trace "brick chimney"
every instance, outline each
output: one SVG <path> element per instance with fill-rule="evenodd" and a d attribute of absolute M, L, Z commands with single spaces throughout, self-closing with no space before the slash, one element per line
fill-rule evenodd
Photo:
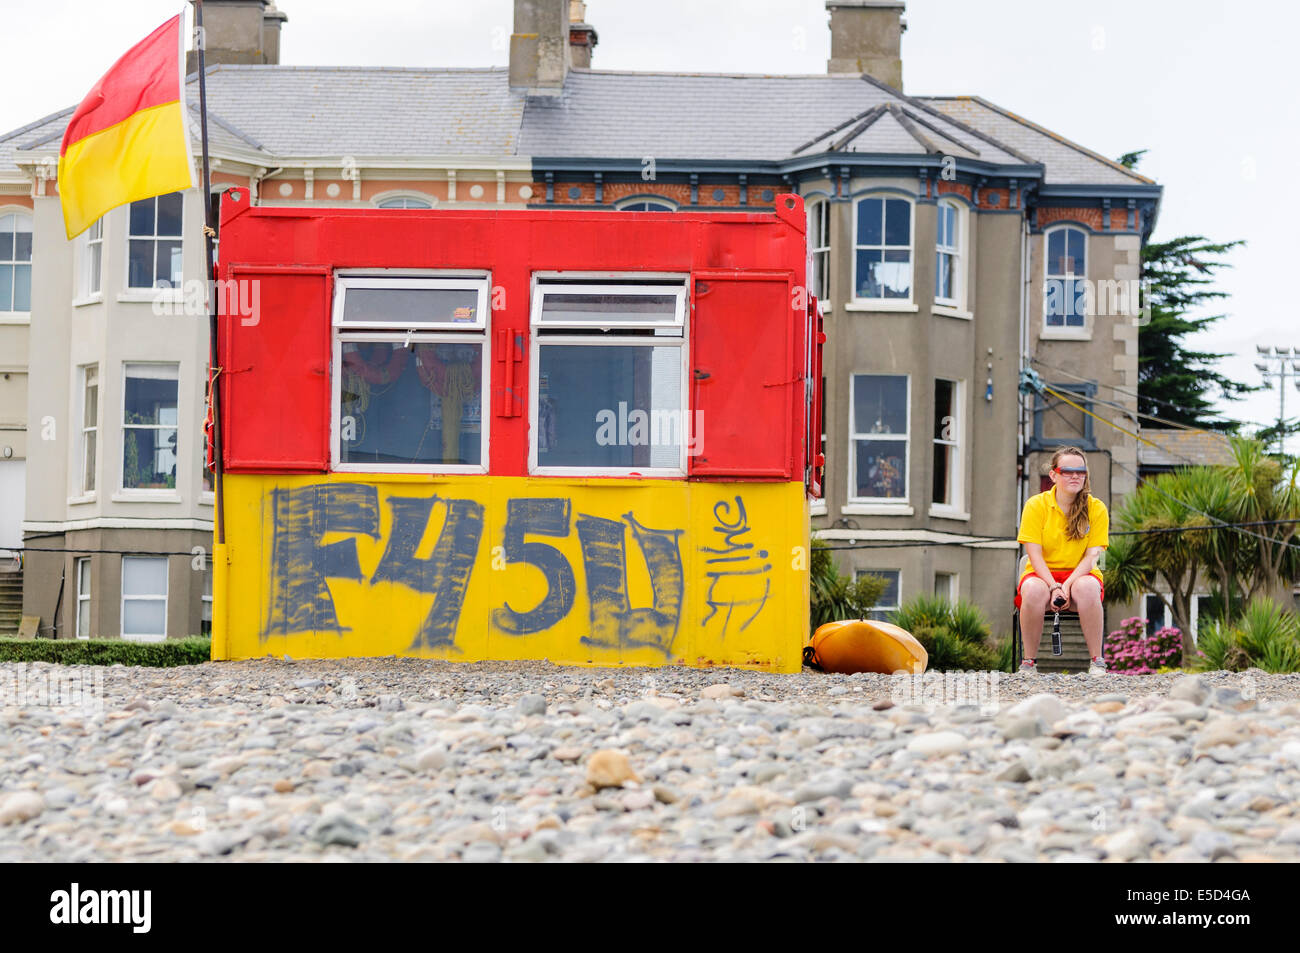
<path fill-rule="evenodd" d="M 510 44 L 509 83 L 511 88 L 526 90 L 529 95 L 560 96 L 570 63 L 569 44 L 569 0 L 514 0 L 514 29 Z"/>
<path fill-rule="evenodd" d="M 222 63 L 233 64 L 276 65 L 280 59 L 280 32 L 282 24 L 288 20 L 287 15 L 277 9 L 273 0 L 205 0 L 203 6 L 205 41 L 205 63 L 209 66 Z M 188 50 L 186 66 L 187 73 L 193 73 L 197 68 L 197 51 Z"/>
<path fill-rule="evenodd" d="M 598 38 L 595 29 L 586 20 L 586 3 L 581 0 L 570 0 L 569 11 L 569 49 L 571 66 L 581 68 L 590 68 L 593 50 Z"/>
<path fill-rule="evenodd" d="M 904 0 L 826 0 L 826 8 L 830 11 L 831 57 L 828 63 L 828 74 L 867 74 L 898 90 L 902 89 L 901 36 L 906 28 Z"/>

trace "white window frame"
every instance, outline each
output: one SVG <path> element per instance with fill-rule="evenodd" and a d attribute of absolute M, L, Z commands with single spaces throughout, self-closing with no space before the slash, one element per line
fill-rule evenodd
<path fill-rule="evenodd" d="M 830 472 L 831 467 L 823 465 L 821 496 L 811 501 L 810 510 L 810 516 L 827 515 L 827 497 L 826 474 Z M 821 382 L 822 394 L 821 419 L 818 423 L 821 431 L 819 448 L 824 460 L 829 461 L 829 457 L 827 449 L 827 436 L 824 425 L 825 421 L 827 396 L 825 375 L 823 374 Z"/>
<path fill-rule="evenodd" d="M 934 303 L 937 308 L 965 313 L 967 300 L 966 287 L 967 210 L 964 204 L 953 199 L 941 199 L 937 204 L 938 214 L 936 220 L 936 286 L 934 290 Z M 954 259 L 952 296 L 940 297 L 938 291 L 939 255 L 949 255 Z M 951 210 L 958 239 L 955 244 L 944 245 L 940 243 L 940 227 L 945 210 Z"/>
<path fill-rule="evenodd" d="M 954 572 L 935 571 L 935 595 L 944 598 L 955 606 L 959 598 L 959 574 Z M 946 578 L 947 582 L 946 592 L 940 593 L 938 588 L 941 577 Z"/>
<path fill-rule="evenodd" d="M 679 373 L 681 392 L 680 408 L 687 427 L 691 426 L 689 374 L 689 329 L 686 313 L 691 290 L 689 275 L 652 273 L 615 275 L 601 274 L 591 275 L 568 273 L 558 278 L 535 272 L 532 280 L 531 297 L 529 373 L 529 425 L 528 469 L 530 474 L 562 476 L 610 476 L 683 477 L 687 475 L 688 434 L 683 432 L 677 467 L 539 466 L 538 450 L 541 347 L 556 345 L 593 347 L 608 346 L 676 347 L 680 350 Z M 582 293 L 597 290 L 610 294 L 656 296 L 675 294 L 676 302 L 672 318 L 621 319 L 616 326 L 632 330 L 655 329 L 673 329 L 681 332 L 673 336 L 592 336 L 581 333 L 583 327 L 604 331 L 599 325 L 542 320 L 545 295 L 549 293 Z M 573 329 L 571 334 L 539 334 L 545 329 Z M 645 284 L 649 281 L 662 281 L 666 278 L 681 284 Z M 565 280 L 584 279 L 570 284 Z"/>
<path fill-rule="evenodd" d="M 98 485 L 98 468 L 99 450 L 102 443 L 99 439 L 99 420 L 102 403 L 102 392 L 98 370 L 99 364 L 90 364 L 80 367 L 80 379 L 78 420 L 81 434 L 77 457 L 78 465 L 78 477 L 77 486 L 79 499 L 90 500 L 95 498 Z M 90 421 L 85 420 L 87 398 L 93 373 L 96 392 L 96 420 Z M 89 470 L 94 486 L 86 487 L 88 437 L 94 435 L 95 445 L 94 459 L 90 463 Z"/>
<path fill-rule="evenodd" d="M 852 277 L 851 298 L 852 309 L 880 311 L 899 310 L 916 311 L 916 203 L 914 197 L 891 193 L 867 193 L 853 198 L 852 249 L 851 273 Z M 890 297 L 868 298 L 860 297 L 857 271 L 859 250 L 879 248 L 882 252 L 902 250 L 905 246 L 908 252 L 911 275 L 908 298 L 894 298 Z M 858 243 L 860 207 L 866 200 L 880 199 L 883 203 L 892 200 L 905 202 L 909 208 L 909 242 L 907 246 L 885 244 L 885 221 L 888 213 L 882 205 L 882 232 L 880 245 L 862 245 Z"/>
<path fill-rule="evenodd" d="M 124 271 L 123 284 L 124 296 L 118 300 L 154 300 L 159 295 L 175 297 L 183 295 L 185 246 L 184 225 L 186 210 L 186 194 L 184 190 L 169 194 L 180 194 L 182 203 L 181 216 L 181 235 L 158 235 L 156 201 L 160 196 L 140 201 L 155 201 L 154 233 L 150 236 L 131 234 L 130 208 L 135 202 L 127 204 L 122 227 L 125 240 L 123 262 Z M 133 241 L 152 241 L 154 245 L 154 264 L 156 269 L 157 244 L 158 240 L 180 241 L 182 263 L 181 286 L 161 287 L 153 285 L 147 286 L 132 285 L 130 272 L 131 258 L 131 243 Z"/>
<path fill-rule="evenodd" d="M 964 414 L 965 382 L 958 379 L 936 377 L 935 390 L 939 381 L 944 381 L 952 385 L 952 427 L 953 439 L 945 441 L 935 437 L 931 438 L 932 454 L 932 467 L 938 467 L 938 452 L 932 448 L 942 445 L 952 447 L 952 470 L 950 474 L 950 490 L 951 502 L 943 503 L 930 501 L 930 514 L 934 516 L 963 519 L 969 519 L 969 514 L 965 509 L 964 465 L 965 423 Z M 933 484 L 931 479 L 931 497 Z"/>
<path fill-rule="evenodd" d="M 197 441 L 199 453 L 198 473 L 199 479 L 199 503 L 204 504 L 213 504 L 215 497 L 215 475 L 207 466 L 207 434 L 205 429 L 211 380 L 211 370 L 209 365 L 205 364 L 202 385 L 202 393 L 199 406 L 200 416 L 196 426 Z M 208 480 L 210 486 L 204 489 L 204 480 Z"/>
<path fill-rule="evenodd" d="M 674 212 L 680 207 L 668 199 L 659 196 L 649 195 L 626 196 L 615 203 L 615 209 L 624 211 L 653 212 L 663 211 Z M 628 207 L 639 204 L 658 206 L 657 208 L 638 209 L 634 210 Z"/>
<path fill-rule="evenodd" d="M 120 421 L 121 444 L 118 471 L 118 492 L 114 498 L 119 501 L 127 499 L 152 500 L 162 499 L 173 500 L 180 499 L 180 492 L 183 482 L 182 430 L 180 379 L 180 364 L 176 362 L 130 361 L 122 363 L 122 399 Z M 125 483 L 125 450 L 127 431 L 132 429 L 143 430 L 175 430 L 177 434 L 175 487 L 128 488 Z M 131 375 L 131 369 L 140 367 L 159 368 L 169 368 L 174 370 L 174 377 L 157 377 L 153 379 L 175 380 L 177 387 L 177 423 L 173 426 L 158 424 L 126 424 L 126 382 Z"/>
<path fill-rule="evenodd" d="M 487 330 L 487 318 L 491 289 L 491 275 L 483 273 L 379 273 L 371 271 L 364 274 L 339 273 L 336 277 L 332 315 L 331 408 L 331 470 L 338 472 L 375 473 L 483 474 L 488 472 L 491 411 L 491 356 Z M 355 463 L 342 461 L 340 376 L 343 364 L 342 346 L 345 340 L 366 343 L 401 342 L 411 344 L 479 344 L 481 353 L 480 378 L 480 464 Z M 351 289 L 419 290 L 475 290 L 478 296 L 473 322 L 420 321 L 403 328 L 398 324 L 383 324 L 367 321 L 345 321 L 343 317 L 347 292 Z"/>
<path fill-rule="evenodd" d="M 84 304 L 102 300 L 103 292 L 104 218 L 101 217 L 86 230 L 80 237 L 79 251 L 80 261 L 78 296 L 74 304 Z"/>
<path fill-rule="evenodd" d="M 1061 325 L 1048 325 L 1048 300 L 1049 281 L 1071 282 L 1078 280 L 1087 280 L 1089 251 L 1088 245 L 1089 231 L 1078 224 L 1065 223 L 1047 228 L 1043 233 L 1043 259 L 1044 275 L 1042 305 L 1042 334 L 1046 337 L 1075 337 L 1088 335 L 1090 330 L 1089 316 L 1086 311 L 1078 317 L 1082 320 L 1077 324 L 1069 324 L 1071 315 L 1063 315 Z M 1050 246 L 1052 237 L 1055 233 L 1077 231 L 1083 236 L 1084 258 L 1081 273 L 1055 273 L 1050 271 L 1051 263 Z M 1065 240 L 1067 251 L 1069 244 L 1068 236 Z"/>
<path fill-rule="evenodd" d="M 895 613 L 900 609 L 903 600 L 902 573 L 901 569 L 857 569 L 854 574 L 855 582 L 865 575 L 886 576 L 892 574 L 897 577 L 897 593 L 898 603 L 890 605 L 875 605 L 867 613 L 868 618 L 877 621 L 887 621 L 890 614 Z"/>
<path fill-rule="evenodd" d="M 809 199 L 806 209 L 808 218 L 807 227 L 810 266 L 809 275 L 811 288 L 810 293 L 817 297 L 823 311 L 829 308 L 830 289 L 829 272 L 831 240 L 830 233 L 831 206 L 829 200 L 823 197 Z"/>
<path fill-rule="evenodd" d="M 162 642 L 167 638 L 167 603 L 169 595 L 170 577 L 170 560 L 166 557 L 123 555 L 120 616 L 121 638 L 126 641 L 143 642 Z M 165 567 L 164 580 L 164 591 L 161 596 L 155 595 L 136 595 L 128 596 L 125 592 L 125 565 L 128 560 L 149 560 L 163 563 Z M 163 605 L 164 632 L 160 634 L 153 633 L 129 635 L 125 633 L 125 610 L 127 601 L 139 602 L 150 601 L 161 601 Z"/>
<path fill-rule="evenodd" d="M 912 375 L 854 371 L 850 373 L 849 428 L 849 446 L 847 480 L 849 504 L 867 504 L 875 507 L 904 509 L 910 507 L 910 482 L 913 459 L 911 447 L 911 389 Z M 906 429 L 900 441 L 897 434 L 859 434 L 856 428 L 856 380 L 857 376 L 872 377 L 901 377 L 905 379 L 905 395 Z M 860 438 L 885 442 L 901 442 L 905 449 L 905 466 L 903 477 L 904 496 L 899 497 L 867 497 L 854 495 L 857 488 L 857 442 Z"/>
<path fill-rule="evenodd" d="M 213 584 L 211 559 L 206 559 L 204 565 L 204 587 L 201 597 L 201 628 L 204 621 L 208 622 L 210 635 L 212 621 L 212 612 L 214 600 L 212 588 Z M 202 615 L 205 611 L 208 616 L 208 620 L 203 620 Z"/>
<path fill-rule="evenodd" d="M 19 232 L 19 220 L 26 221 L 27 233 L 34 235 L 34 216 L 31 210 L 21 206 L 0 207 L 0 219 L 10 216 L 15 218 L 14 231 Z M 0 308 L 0 324 L 30 324 L 31 311 L 7 310 L 9 302 L 5 302 Z M 30 276 L 35 252 L 33 243 L 33 257 L 20 261 L 15 254 L 14 258 L 0 259 L 0 264 L 10 266 L 27 265 Z M 30 297 L 32 285 L 29 277 L 29 297 Z"/>
<path fill-rule="evenodd" d="M 1143 592 L 1140 601 L 1144 625 L 1142 638 L 1148 638 L 1146 631 L 1150 618 L 1147 614 L 1147 599 L 1152 598 L 1161 600 L 1161 612 L 1160 623 L 1156 628 L 1168 627 L 1173 625 L 1172 613 L 1165 601 L 1168 594 L 1155 592 Z M 1209 598 L 1209 593 L 1195 593 L 1191 596 L 1189 625 L 1194 646 L 1198 641 L 1198 626 L 1200 610 L 1200 601 Z"/>
<path fill-rule="evenodd" d="M 438 201 L 436 196 L 423 193 L 406 191 L 384 193 L 376 196 L 372 200 L 376 208 L 393 209 L 428 210 L 436 206 Z M 414 202 L 419 204 L 406 204 Z"/>
<path fill-rule="evenodd" d="M 76 582 L 76 611 L 75 638 L 87 641 L 90 637 L 91 622 L 90 617 L 90 608 L 92 588 L 92 571 L 91 556 L 79 557 L 75 560 L 74 575 Z M 83 602 L 87 605 L 86 631 L 82 632 L 81 615 Z M 84 575 L 85 591 L 82 591 L 83 571 Z"/>

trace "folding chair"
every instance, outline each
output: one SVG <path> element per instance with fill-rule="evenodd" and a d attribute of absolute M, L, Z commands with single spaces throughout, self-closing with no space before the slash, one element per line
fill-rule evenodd
<path fill-rule="evenodd" d="M 1077 612 L 1063 612 L 1059 613 L 1062 650 L 1062 655 L 1053 656 L 1050 651 L 1053 620 L 1057 613 L 1049 605 L 1044 616 L 1044 623 L 1036 662 L 1039 672 L 1072 672 L 1087 670 L 1090 659 Z M 1012 670 L 1016 670 L 1023 656 L 1023 642 L 1020 625 L 1020 608 L 1016 607 L 1013 612 L 1013 639 Z M 1029 566 L 1028 555 L 1020 557 L 1017 572 L 1017 581 Z M 1049 646 L 1048 654 L 1043 654 L 1044 642 Z"/>

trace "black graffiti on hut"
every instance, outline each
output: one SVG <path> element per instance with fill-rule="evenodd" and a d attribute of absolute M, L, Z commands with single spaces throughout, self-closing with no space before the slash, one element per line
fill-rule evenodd
<path fill-rule="evenodd" d="M 725 636 L 735 613 L 753 606 L 753 611 L 740 625 L 740 631 L 746 629 L 762 611 L 771 592 L 770 563 L 762 563 L 769 555 L 766 550 L 754 550 L 754 544 L 741 539 L 751 531 L 742 497 L 734 498 L 736 512 L 734 520 L 731 516 L 732 506 L 726 501 L 720 501 L 712 508 L 716 524 L 712 529 L 723 537 L 721 547 L 700 547 L 699 551 L 710 555 L 705 561 L 707 565 L 718 566 L 705 574 L 710 579 L 705 599 L 708 611 L 701 623 L 706 625 L 723 609 L 721 636 Z"/>
<path fill-rule="evenodd" d="M 446 520 L 433 552 L 427 559 L 418 558 L 415 554 L 429 521 L 434 504 L 441 498 L 391 497 L 388 502 L 393 515 L 393 525 L 387 546 L 371 582 L 391 581 L 404 584 L 420 592 L 434 594 L 435 600 L 411 648 L 452 646 L 469 579 L 482 537 L 485 510 L 479 502 L 461 499 L 446 499 Z"/>
<path fill-rule="evenodd" d="M 653 647 L 668 654 L 678 631 L 685 595 L 685 577 L 678 539 L 683 530 L 661 530 L 644 527 L 628 512 L 621 521 L 583 515 L 576 523 L 585 566 L 590 607 L 591 634 L 581 640 L 586 644 L 615 648 Z M 640 549 L 650 576 L 653 594 L 653 607 L 631 608 L 627 594 L 627 570 L 625 532 L 629 527 Z"/>
<path fill-rule="evenodd" d="M 364 484 L 333 483 L 271 491 L 267 504 L 272 533 L 269 611 L 262 638 L 278 633 L 331 630 L 342 633 L 350 629 L 340 623 L 326 579 L 364 581 L 354 538 L 322 545 L 321 539 L 328 533 L 355 533 L 380 539 L 378 488 Z M 679 542 L 682 530 L 648 529 L 627 513 L 621 522 L 583 514 L 576 521 L 585 570 L 591 630 L 584 643 L 613 648 L 652 647 L 668 654 L 679 627 L 686 587 Z M 434 602 L 410 649 L 455 648 L 456 632 L 469 582 L 481 547 L 485 509 L 478 501 L 429 496 L 388 496 L 392 524 L 385 549 L 369 583 L 396 583 L 434 596 Z M 547 594 L 533 609 L 518 611 L 507 602 L 492 612 L 492 625 L 508 635 L 526 635 L 544 631 L 566 618 L 573 608 L 578 587 L 569 558 L 549 543 L 525 540 L 526 536 L 565 538 L 570 532 L 572 501 L 566 498 L 509 499 L 501 549 L 507 563 L 534 565 L 547 581 Z M 652 607 L 632 608 L 627 597 L 625 536 L 629 528 L 645 560 L 653 592 Z M 437 503 L 445 505 L 445 520 L 431 556 L 415 556 Z"/>

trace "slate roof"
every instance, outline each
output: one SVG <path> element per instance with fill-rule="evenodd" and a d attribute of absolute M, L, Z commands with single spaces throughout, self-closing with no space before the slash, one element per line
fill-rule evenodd
<path fill-rule="evenodd" d="M 1154 447 L 1139 442 L 1138 450 L 1140 467 L 1178 467 L 1194 465 L 1211 465 L 1230 464 L 1234 461 L 1229 440 L 1225 435 L 1203 432 L 1143 427 L 1140 436 L 1158 446 Z"/>
<path fill-rule="evenodd" d="M 750 75 L 571 70 L 560 97 L 530 97 L 509 88 L 507 68 L 449 69 L 217 65 L 209 68 L 207 80 L 211 143 L 214 151 L 265 152 L 268 161 L 312 156 L 641 158 L 700 160 L 777 161 L 833 151 L 903 155 L 945 154 L 997 164 L 1045 163 L 1047 184 L 1148 185 L 1152 181 L 978 97 L 909 97 L 869 77 L 834 75 Z M 15 155 L 32 148 L 56 149 L 72 109 L 66 109 L 0 137 L 0 172 L 16 171 Z M 192 114 L 198 101 L 196 76 L 187 81 Z"/>
<path fill-rule="evenodd" d="M 957 155 L 972 156 L 978 151 L 986 161 L 1020 165 L 1029 160 L 982 138 L 962 124 L 877 82 L 857 76 L 831 75 L 799 76 L 598 71 L 577 69 L 570 72 L 562 96 L 551 104 L 532 98 L 525 111 L 519 151 L 529 156 L 618 157 L 654 156 L 658 159 L 707 159 L 774 160 L 826 151 L 828 144 L 849 151 L 895 154 L 925 154 L 951 147 Z M 855 119 L 866 119 L 875 116 L 846 141 L 837 131 Z M 939 149 L 929 149 L 915 131 L 932 137 Z"/>
<path fill-rule="evenodd" d="M 509 89 L 507 68 L 443 69 L 343 67 L 219 66 L 210 68 L 207 80 L 208 109 L 228 118 L 278 156 L 354 155 L 359 156 L 511 156 L 519 154 L 518 141 L 525 96 Z"/>
<path fill-rule="evenodd" d="M 1046 182 L 1052 184 L 1097 184 L 1150 185 L 1154 181 L 1128 169 L 1111 160 L 977 96 L 952 96 L 948 97 L 924 97 L 920 100 L 951 117 L 988 133 L 1007 145 L 1034 157 L 1046 165 Z"/>
<path fill-rule="evenodd" d="M 25 148 L 30 148 L 36 144 L 53 138 L 56 151 L 67 123 L 75 108 L 69 107 L 0 136 L 0 172 L 15 172 L 18 168 L 14 161 L 16 152 Z"/>
<path fill-rule="evenodd" d="M 70 108 L 56 113 L 0 137 L 0 172 L 13 172 L 18 170 L 15 160 L 23 156 L 24 151 L 35 150 L 58 152 L 67 123 L 74 110 Z M 243 151 L 262 151 L 259 143 L 212 110 L 209 106 L 209 139 L 210 149 L 217 152 L 237 148 Z M 196 94 L 188 104 L 191 137 L 194 154 L 198 156 L 201 145 L 200 119 Z M 267 160 L 275 158 L 268 153 Z"/>

